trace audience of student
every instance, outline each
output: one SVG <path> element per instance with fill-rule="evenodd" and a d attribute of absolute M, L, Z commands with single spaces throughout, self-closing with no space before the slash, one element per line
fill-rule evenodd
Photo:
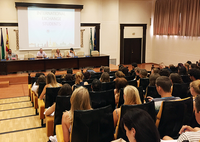
<path fill-rule="evenodd" d="M 177 83 L 183 83 L 183 81 L 181 77 L 178 73 L 171 73 L 169 77 L 172 83 L 172 84 Z"/>
<path fill-rule="evenodd" d="M 39 72 L 35 74 L 35 77 L 39 77 L 40 75 L 44 75 L 45 77 L 45 74 L 41 72 Z"/>
<path fill-rule="evenodd" d="M 96 79 L 95 78 L 92 82 L 91 87 L 92 91 L 101 91 L 101 84 L 100 80 Z"/>
<path fill-rule="evenodd" d="M 91 73 L 97 73 L 92 69 L 94 68 L 89 68 L 85 71 Z"/>
<path fill-rule="evenodd" d="M 129 141 L 130 142 L 160 142 L 160 138 L 158 130 L 156 126 L 155 127 L 155 123 L 149 114 L 145 111 L 141 109 L 136 109 L 138 108 L 131 110 L 125 113 L 125 114 L 122 119 L 122 122 L 121 127 L 125 127 L 124 128 L 126 132 L 126 136 L 128 137 Z"/>
<path fill-rule="evenodd" d="M 46 82 L 46 79 L 44 75 L 40 75 L 37 80 L 38 81 L 34 82 L 34 84 L 32 86 L 32 91 L 35 92 L 36 95 L 38 95 L 38 93 L 39 83 L 44 82 Z"/>
<path fill-rule="evenodd" d="M 110 82 L 110 77 L 108 73 L 107 72 L 103 72 L 101 75 L 100 80 L 102 83 Z"/>
<path fill-rule="evenodd" d="M 136 77 L 135 75 L 135 80 L 139 80 L 140 76 L 139 78 L 140 69 L 141 68 L 137 67 L 135 69 Z"/>
<path fill-rule="evenodd" d="M 185 62 L 190 65 L 193 63 L 190 61 Z"/>
<path fill-rule="evenodd" d="M 126 87 L 127 84 L 128 86 L 128 83 L 126 79 L 124 78 L 117 78 L 115 81 L 115 87 L 114 91 L 115 97 L 115 104 L 118 104 L 119 101 L 120 89 Z"/>
<path fill-rule="evenodd" d="M 70 85 L 66 83 L 66 84 L 63 85 L 60 89 L 58 93 L 58 96 L 70 96 L 72 93 L 72 89 Z M 56 103 L 55 103 L 45 111 L 45 115 L 48 115 L 46 116 L 50 115 L 55 111 Z"/>
<path fill-rule="evenodd" d="M 84 75 L 80 72 L 77 72 L 75 76 L 75 85 L 78 85 L 83 86 L 84 85 L 88 85 L 88 82 L 84 81 L 86 82 L 83 82 Z M 72 87 L 72 91 L 74 86 L 74 84 Z"/>
<path fill-rule="evenodd" d="M 197 95 L 200 95 L 200 80 L 196 80 L 190 83 L 190 92 L 194 99 Z"/>
<path fill-rule="evenodd" d="M 189 64 L 187 63 L 185 63 L 184 66 L 185 67 L 187 72 L 189 71 Z"/>
<path fill-rule="evenodd" d="M 46 78 L 46 84 L 40 96 L 40 99 L 44 99 L 46 92 L 46 88 L 49 87 L 59 87 L 63 85 L 61 84 L 59 84 L 56 80 L 56 78 L 54 74 L 53 73 L 49 73 Z"/>
<path fill-rule="evenodd" d="M 65 142 L 69 142 L 70 140 L 70 135 L 72 128 L 74 113 L 75 110 L 88 110 L 92 109 L 90 103 L 90 98 L 89 93 L 87 89 L 81 86 L 82 87 L 80 87 L 76 89 L 75 90 L 72 94 L 71 99 L 70 97 L 71 108 L 70 110 L 65 112 L 64 114 L 63 112 L 62 120 L 62 124 L 64 140 Z"/>
<path fill-rule="evenodd" d="M 179 132 L 180 136 L 178 137 L 177 142 L 183 142 L 184 140 L 188 140 L 190 142 L 199 142 L 200 138 L 200 128 L 198 127 L 193 128 L 187 125 L 183 125 Z M 194 107 L 196 120 L 198 123 L 199 125 L 200 123 L 200 95 L 198 95 L 195 99 Z M 168 136 L 166 136 L 162 138 L 164 139 L 162 140 L 174 140 L 170 137 Z"/>
<path fill-rule="evenodd" d="M 176 97 L 172 96 L 171 92 L 172 88 L 172 84 L 169 78 L 170 77 L 163 76 L 161 76 L 157 78 L 156 81 L 156 87 L 158 94 L 162 97 L 160 98 L 153 98 L 148 96 L 147 98 L 151 101 L 154 101 L 155 102 L 155 106 L 156 112 L 158 112 L 160 108 L 162 101 L 169 100 L 175 100 L 180 99 L 180 97 Z"/>
<path fill-rule="evenodd" d="M 151 74 L 149 78 L 149 86 L 155 86 L 156 79 L 160 76 L 158 73 L 153 73 L 155 74 Z"/>
<path fill-rule="evenodd" d="M 74 76 L 71 74 L 66 74 L 64 78 L 65 81 L 73 81 L 74 80 Z"/>
<path fill-rule="evenodd" d="M 188 73 L 190 77 L 191 80 L 194 81 L 198 79 L 200 79 L 200 70 L 195 68 L 194 69 L 190 69 Z"/>
<path fill-rule="evenodd" d="M 169 67 L 172 73 L 177 73 L 177 68 L 172 64 L 170 64 Z"/>
<path fill-rule="evenodd" d="M 170 71 L 168 69 L 164 68 L 165 69 L 161 69 L 159 73 L 161 77 L 162 76 L 166 76 L 169 77 L 170 73 Z"/>
<path fill-rule="evenodd" d="M 192 69 L 197 68 L 197 64 L 192 63 L 189 67 L 189 69 Z"/>
<path fill-rule="evenodd" d="M 141 104 L 141 102 L 140 98 L 139 93 L 136 87 L 129 85 L 127 85 L 124 89 L 124 96 L 123 94 L 124 101 L 124 105 L 130 105 Z M 119 108 L 118 108 L 114 110 L 113 113 L 114 127 L 116 127 L 118 121 L 120 116 L 121 109 Z"/>

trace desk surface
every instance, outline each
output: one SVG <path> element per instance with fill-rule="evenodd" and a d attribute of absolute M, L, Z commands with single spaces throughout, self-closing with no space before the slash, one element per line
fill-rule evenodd
<path fill-rule="evenodd" d="M 1 66 L 0 70 L 0 74 L 6 74 L 10 72 L 26 71 L 43 70 L 51 69 L 72 68 L 92 67 L 95 66 L 95 67 L 104 66 L 109 66 L 109 56 L 107 55 L 98 55 L 100 56 L 95 56 L 72 58 L 58 58 L 54 59 L 52 58 L 46 59 L 42 59 L 26 60 L 28 59 L 22 60 L 14 60 L 4 61 L 0 61 L 0 66 Z"/>

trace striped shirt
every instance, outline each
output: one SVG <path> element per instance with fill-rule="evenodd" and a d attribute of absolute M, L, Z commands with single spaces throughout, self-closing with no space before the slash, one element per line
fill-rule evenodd
<path fill-rule="evenodd" d="M 200 140 L 200 131 L 196 131 L 198 132 L 186 132 L 181 134 L 178 139 L 177 142 L 182 142 L 184 140 L 189 140 L 189 142 L 199 142 Z"/>

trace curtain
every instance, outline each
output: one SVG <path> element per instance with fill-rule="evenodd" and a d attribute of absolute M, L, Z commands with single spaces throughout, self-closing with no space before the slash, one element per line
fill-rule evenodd
<path fill-rule="evenodd" d="M 157 0 L 155 4 L 154 21 L 154 35 L 171 35 L 190 36 L 200 36 L 200 0 Z"/>

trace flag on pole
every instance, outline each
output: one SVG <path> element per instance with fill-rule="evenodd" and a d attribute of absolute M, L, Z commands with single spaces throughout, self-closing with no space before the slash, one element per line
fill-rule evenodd
<path fill-rule="evenodd" d="M 6 41 L 6 51 L 8 51 L 9 47 L 9 42 L 8 29 L 6 27 L 6 32 L 7 36 Z"/>
<path fill-rule="evenodd" d="M 95 30 L 94 33 L 94 50 L 98 50 L 96 48 L 96 30 L 94 29 Z"/>
<path fill-rule="evenodd" d="M 2 27 L 1 29 L 1 45 L 0 43 L 1 49 L 1 59 L 5 59 L 5 54 L 4 45 L 3 38 Z"/>
<path fill-rule="evenodd" d="M 90 28 L 90 54 L 91 56 L 91 51 L 93 51 L 93 46 L 92 33 L 92 28 Z"/>

